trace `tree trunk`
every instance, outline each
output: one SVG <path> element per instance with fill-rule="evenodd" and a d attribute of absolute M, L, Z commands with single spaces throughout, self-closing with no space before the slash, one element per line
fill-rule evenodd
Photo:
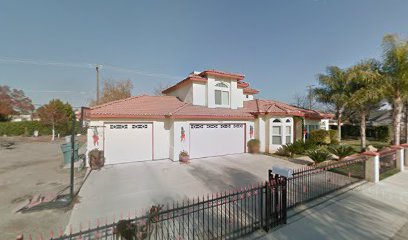
<path fill-rule="evenodd" d="M 341 140 L 341 122 L 342 122 L 341 120 L 342 114 L 341 110 L 337 110 L 337 119 L 338 135 L 338 141 L 340 144 Z"/>
<path fill-rule="evenodd" d="M 366 147 L 366 114 L 364 111 L 360 113 L 360 131 L 361 147 L 361 151 L 365 151 Z"/>
<path fill-rule="evenodd" d="M 55 139 L 55 127 L 53 122 L 52 127 L 52 139 L 50 140 L 54 141 Z"/>
<path fill-rule="evenodd" d="M 408 102 L 406 102 L 405 105 L 405 143 L 408 143 Z"/>
<path fill-rule="evenodd" d="M 393 140 L 393 144 L 396 145 L 400 145 L 400 133 L 401 131 L 400 126 L 401 120 L 401 116 L 403 105 L 401 98 L 402 97 L 398 97 L 394 99 L 393 110 L 392 118 L 393 122 L 393 135 L 394 133 Z"/>

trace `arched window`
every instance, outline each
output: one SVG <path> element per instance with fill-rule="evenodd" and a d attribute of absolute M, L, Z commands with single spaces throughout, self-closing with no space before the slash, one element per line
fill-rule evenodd
<path fill-rule="evenodd" d="M 221 106 L 229 106 L 230 102 L 230 91 L 229 86 L 227 83 L 221 82 L 217 82 L 214 87 L 215 104 Z"/>
<path fill-rule="evenodd" d="M 271 137 L 272 145 L 280 145 L 290 143 L 292 143 L 292 130 L 293 128 L 292 123 L 292 119 L 288 118 L 277 118 L 272 120 L 271 127 Z"/>
<path fill-rule="evenodd" d="M 215 85 L 217 87 L 224 88 L 228 88 L 228 85 L 222 82 L 220 82 Z"/>

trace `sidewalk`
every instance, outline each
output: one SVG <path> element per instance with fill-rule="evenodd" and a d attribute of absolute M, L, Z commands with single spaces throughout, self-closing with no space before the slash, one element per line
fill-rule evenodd
<path fill-rule="evenodd" d="M 314 240 L 325 239 L 347 240 L 354 239 L 393 239 L 398 240 L 407 239 L 408 227 L 408 170 L 390 177 L 377 184 L 366 183 L 342 194 L 338 195 L 327 201 L 314 207 L 308 208 L 302 211 L 299 208 L 295 209 L 295 214 L 288 219 L 288 224 L 278 229 L 267 234 L 259 232 L 253 235 L 253 239 L 306 239 Z M 312 201 L 309 205 L 314 205 Z"/>

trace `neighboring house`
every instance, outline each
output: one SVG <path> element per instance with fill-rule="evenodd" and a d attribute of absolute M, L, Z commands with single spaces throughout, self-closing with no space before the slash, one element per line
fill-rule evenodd
<path fill-rule="evenodd" d="M 14 115 L 11 117 L 11 121 L 14 122 L 31 121 L 38 121 L 40 120 L 38 116 L 30 114 L 22 114 L 18 115 Z"/>
<path fill-rule="evenodd" d="M 84 115 L 88 125 L 88 151 L 96 148 L 104 151 L 106 164 L 162 159 L 170 159 L 178 161 L 180 151 L 187 151 L 191 158 L 198 158 L 247 152 L 247 141 L 255 138 L 261 140 L 261 152 L 272 152 L 282 145 L 304 137 L 302 126 L 303 118 L 306 127 L 311 126 L 328 129 L 328 120 L 332 115 L 297 108 L 284 103 L 271 100 L 259 100 L 254 97 L 259 91 L 249 87 L 249 84 L 243 81 L 244 75 L 211 70 L 191 73 L 187 78 L 163 91 L 166 96 L 152 96 L 142 95 L 108 103 L 90 108 Z"/>

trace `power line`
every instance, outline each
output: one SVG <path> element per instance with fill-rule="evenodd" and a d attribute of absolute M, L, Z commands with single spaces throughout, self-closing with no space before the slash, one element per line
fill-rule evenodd
<path fill-rule="evenodd" d="M 23 64 L 37 65 L 46 66 L 58 67 L 79 68 L 86 68 L 90 69 L 95 67 L 96 64 L 84 63 L 57 62 L 53 61 L 48 61 L 32 59 L 20 58 L 13 58 L 2 56 L 0 56 L 0 62 L 6 63 Z M 99 65 L 101 69 L 106 68 L 114 71 L 121 72 L 131 73 L 144 76 L 161 78 L 174 79 L 178 80 L 183 78 L 182 77 L 159 73 L 149 72 L 136 69 L 121 67 L 116 66 L 108 64 Z"/>

